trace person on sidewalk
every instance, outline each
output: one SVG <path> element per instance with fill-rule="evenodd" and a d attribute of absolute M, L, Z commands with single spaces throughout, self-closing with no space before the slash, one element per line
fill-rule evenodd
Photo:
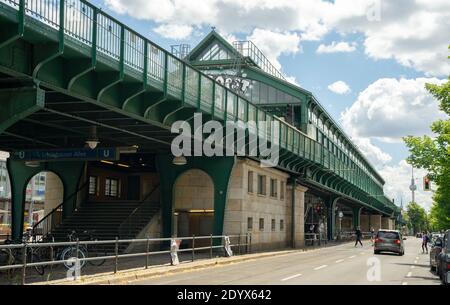
<path fill-rule="evenodd" d="M 373 247 L 375 244 L 375 237 L 376 239 L 375 229 L 373 228 L 371 228 L 371 242 Z"/>
<path fill-rule="evenodd" d="M 428 248 L 428 244 L 430 241 L 430 239 L 427 233 L 425 232 L 423 232 L 422 237 L 422 250 L 424 255 L 426 250 L 426 254 L 430 253 L 429 252 Z"/>
<path fill-rule="evenodd" d="M 362 240 L 362 233 L 359 227 L 357 228 L 355 233 L 356 237 L 355 247 L 357 247 L 358 243 L 363 247 Z"/>

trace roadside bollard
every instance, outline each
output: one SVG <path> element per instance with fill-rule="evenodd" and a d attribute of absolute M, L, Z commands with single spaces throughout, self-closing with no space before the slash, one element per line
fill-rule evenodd
<path fill-rule="evenodd" d="M 192 262 L 196 261 L 195 260 L 195 235 L 193 235 L 192 242 Z"/>
<path fill-rule="evenodd" d="M 118 264 L 119 248 L 119 244 L 118 240 L 119 241 L 118 237 L 116 237 L 115 246 L 115 266 L 114 273 L 117 274 L 118 270 Z"/>
<path fill-rule="evenodd" d="M 214 258 L 213 257 L 213 236 L 211 233 L 210 240 L 210 259 Z"/>
<path fill-rule="evenodd" d="M 146 252 L 146 262 L 145 269 L 148 269 L 149 265 L 149 252 L 150 242 L 150 238 L 148 237 L 147 236 Z"/>
<path fill-rule="evenodd" d="M 23 246 L 22 260 L 23 264 L 22 271 L 22 285 L 25 285 L 26 281 L 26 277 L 27 259 L 27 246 L 25 243 Z"/>

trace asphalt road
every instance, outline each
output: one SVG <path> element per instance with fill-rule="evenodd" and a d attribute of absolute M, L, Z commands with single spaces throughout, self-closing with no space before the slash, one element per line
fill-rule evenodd
<path fill-rule="evenodd" d="M 406 253 L 404 257 L 388 254 L 374 255 L 370 242 L 365 242 L 364 246 L 355 248 L 353 244 L 348 244 L 307 252 L 300 252 L 287 255 L 261 259 L 228 265 L 155 278 L 137 282 L 129 283 L 135 285 L 440 285 L 439 280 L 430 272 L 429 263 L 429 255 L 423 254 L 420 248 L 421 240 L 410 237 L 405 242 Z"/>

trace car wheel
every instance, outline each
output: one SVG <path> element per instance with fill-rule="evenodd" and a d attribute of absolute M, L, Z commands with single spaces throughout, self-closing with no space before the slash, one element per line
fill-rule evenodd
<path fill-rule="evenodd" d="M 376 255 L 379 255 L 381 253 L 378 251 L 374 251 L 375 256 Z"/>
<path fill-rule="evenodd" d="M 435 272 L 436 271 L 436 267 L 432 266 L 431 265 L 430 270 L 431 272 Z"/>

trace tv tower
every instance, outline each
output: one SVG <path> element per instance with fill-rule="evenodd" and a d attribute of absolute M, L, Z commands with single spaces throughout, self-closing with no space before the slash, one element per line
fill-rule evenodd
<path fill-rule="evenodd" d="M 417 185 L 415 183 L 414 171 L 414 167 L 412 167 L 412 177 L 411 182 L 410 189 L 412 193 L 412 202 L 415 203 L 415 193 L 417 190 Z"/>

